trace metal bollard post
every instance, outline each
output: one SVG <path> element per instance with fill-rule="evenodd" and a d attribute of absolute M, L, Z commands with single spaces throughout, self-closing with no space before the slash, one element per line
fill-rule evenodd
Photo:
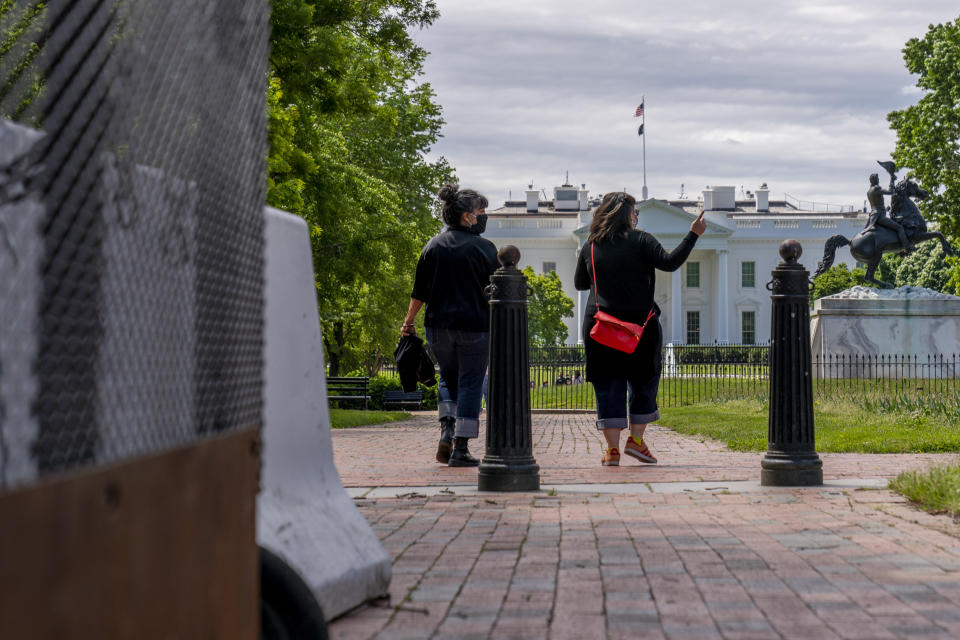
<path fill-rule="evenodd" d="M 538 491 L 540 485 L 539 468 L 532 454 L 527 309 L 528 288 L 526 278 L 516 267 L 521 254 L 515 246 L 506 245 L 497 253 L 501 267 L 491 276 L 490 293 L 489 381 L 487 416 L 486 451 L 478 470 L 478 489 L 482 491 Z"/>
<path fill-rule="evenodd" d="M 769 350 L 770 384 L 768 434 L 768 450 L 761 463 L 761 484 L 767 486 L 814 486 L 823 484 L 822 463 L 815 450 L 811 368 L 811 356 L 809 320 L 809 273 L 798 261 L 803 249 L 797 240 L 785 240 L 780 245 L 779 252 L 783 260 L 772 272 L 772 279 L 766 286 L 772 293 L 771 341 Z"/>

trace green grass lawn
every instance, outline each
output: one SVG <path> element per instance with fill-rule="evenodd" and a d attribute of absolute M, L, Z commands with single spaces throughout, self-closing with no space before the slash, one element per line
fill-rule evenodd
<path fill-rule="evenodd" d="M 821 452 L 896 453 L 934 452 L 960 452 L 960 420 L 954 412 L 944 413 L 936 411 L 906 410 L 879 411 L 874 408 L 867 409 L 849 402 L 831 401 L 816 402 L 814 410 L 816 449 Z M 759 400 L 727 400 L 663 409 L 658 424 L 669 427 L 682 434 L 706 436 L 724 442 L 732 449 L 740 451 L 764 451 L 767 447 L 768 420 L 766 403 Z"/>
<path fill-rule="evenodd" d="M 410 418 L 411 414 L 400 411 L 378 411 L 372 410 L 368 411 L 344 409 L 336 409 L 330 408 L 331 425 L 333 429 L 347 428 L 380 424 L 403 420 Z"/>
<path fill-rule="evenodd" d="M 926 510 L 935 513 L 946 513 L 950 515 L 956 520 L 960 517 L 960 464 L 934 467 L 925 471 L 906 472 L 901 474 L 891 482 L 891 488 L 900 493 Z"/>

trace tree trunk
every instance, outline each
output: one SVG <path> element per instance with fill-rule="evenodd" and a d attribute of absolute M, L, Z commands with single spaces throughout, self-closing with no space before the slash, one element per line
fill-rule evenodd
<path fill-rule="evenodd" d="M 345 342 L 344 327 L 342 322 L 334 322 L 331 333 L 331 340 L 324 336 L 324 342 L 326 347 L 328 359 L 328 377 L 335 377 L 340 375 L 341 361 L 341 355 Z"/>

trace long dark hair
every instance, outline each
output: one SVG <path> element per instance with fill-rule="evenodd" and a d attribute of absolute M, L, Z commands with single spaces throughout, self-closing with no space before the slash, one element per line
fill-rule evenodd
<path fill-rule="evenodd" d="M 616 235 L 625 236 L 631 228 L 631 215 L 635 208 L 636 201 L 634 197 L 624 192 L 613 192 L 605 195 L 601 203 L 595 211 L 588 238 L 588 243 L 601 242 L 611 239 Z"/>
<path fill-rule="evenodd" d="M 463 212 L 472 212 L 477 209 L 482 209 L 488 206 L 487 198 L 473 189 L 466 189 L 460 190 L 458 184 L 446 184 L 439 190 L 438 197 L 443 201 L 442 210 L 442 219 L 450 227 L 460 226 Z"/>

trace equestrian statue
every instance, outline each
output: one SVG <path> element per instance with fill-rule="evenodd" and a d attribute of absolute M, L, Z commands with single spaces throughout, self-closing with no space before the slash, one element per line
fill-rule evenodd
<path fill-rule="evenodd" d="M 927 225 L 915 203 L 911 198 L 924 199 L 930 194 L 909 178 L 896 181 L 896 165 L 891 161 L 878 162 L 890 175 L 889 190 L 880 187 L 878 173 L 870 174 L 870 186 L 866 195 L 871 207 L 869 219 L 863 230 L 850 239 L 838 234 L 831 237 L 826 241 L 823 259 L 819 262 L 814 277 L 823 273 L 832 266 L 837 248 L 848 245 L 854 258 L 866 265 L 865 280 L 885 288 L 893 288 L 892 284 L 877 280 L 874 275 L 884 253 L 898 252 L 905 256 L 913 252 L 917 243 L 932 239 L 939 240 L 946 256 L 957 255 L 940 231 L 927 231 Z M 892 195 L 888 218 L 883 195 Z"/>

